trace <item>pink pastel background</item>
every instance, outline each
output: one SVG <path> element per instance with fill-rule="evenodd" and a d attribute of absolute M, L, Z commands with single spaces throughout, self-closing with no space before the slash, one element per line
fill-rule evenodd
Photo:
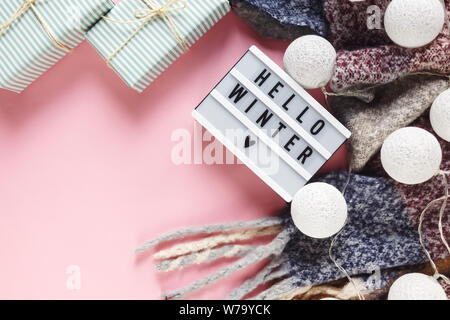
<path fill-rule="evenodd" d="M 276 214 L 286 203 L 243 165 L 173 165 L 171 152 L 176 143 L 170 140 L 173 131 L 181 128 L 193 133 L 194 127 L 191 111 L 253 43 L 280 64 L 288 42 L 263 40 L 234 14 L 230 13 L 142 94 L 137 94 L 123 83 L 86 42 L 80 46 L 20 95 L 0 90 L 0 299 L 158 299 L 162 292 L 184 285 L 229 263 L 225 261 L 162 275 L 156 272 L 150 255 L 136 257 L 133 252 L 139 245 L 163 232 L 184 226 L 252 219 Z M 256 271 L 260 264 L 192 295 L 196 299 L 220 298 Z M 66 285 L 69 275 L 65 272 L 70 265 L 80 266 L 81 290 L 69 290 Z M 345 151 L 343 147 L 325 167 L 326 171 L 346 168 Z M 319 91 L 312 94 L 323 103 Z"/>

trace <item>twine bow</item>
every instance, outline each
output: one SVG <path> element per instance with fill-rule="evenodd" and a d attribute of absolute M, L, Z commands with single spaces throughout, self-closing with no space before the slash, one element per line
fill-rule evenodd
<path fill-rule="evenodd" d="M 31 10 L 44 30 L 47 35 L 54 44 L 60 48 L 65 50 L 69 52 L 73 50 L 72 49 L 59 41 L 53 33 L 35 6 L 37 0 L 25 0 L 22 4 L 8 20 L 4 23 L 0 25 L 0 36 L 6 33 L 11 26 L 23 15 L 29 10 Z"/>
<path fill-rule="evenodd" d="M 129 36 L 122 44 L 122 45 L 111 54 L 106 61 L 109 66 L 111 61 L 122 49 L 126 47 L 131 40 L 151 21 L 156 18 L 162 18 L 169 28 L 171 32 L 177 41 L 182 47 L 185 52 L 189 49 L 189 45 L 177 27 L 171 16 L 172 12 L 184 10 L 187 6 L 187 0 L 168 0 L 166 4 L 160 5 L 153 2 L 153 0 L 141 0 L 147 7 L 137 9 L 134 13 L 136 19 L 132 20 L 124 21 L 117 20 L 106 17 L 102 18 L 106 20 L 115 23 L 126 24 L 142 22 L 138 29 Z"/>

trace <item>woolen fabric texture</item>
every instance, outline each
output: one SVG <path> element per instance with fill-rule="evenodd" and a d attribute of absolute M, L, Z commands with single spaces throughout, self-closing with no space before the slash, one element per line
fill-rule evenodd
<path fill-rule="evenodd" d="M 402 275 L 409 273 L 423 273 L 432 276 L 434 272 L 429 263 L 425 263 L 411 266 L 406 266 L 382 270 L 383 277 L 380 279 L 378 275 L 380 270 L 376 269 L 370 274 L 359 276 L 353 278 L 356 283 L 364 283 L 367 290 L 364 290 L 365 300 L 387 300 L 390 287 L 395 280 Z M 335 298 L 341 300 L 358 299 L 357 293 L 355 292 L 354 287 L 346 278 L 316 286 L 307 286 L 298 289 L 291 294 L 284 297 L 288 299 L 299 300 L 316 300 L 328 297 Z M 450 258 L 435 261 L 439 266 L 440 272 L 444 274 L 450 274 Z M 448 295 L 450 293 L 449 286 L 442 281 L 441 284 Z"/>
<path fill-rule="evenodd" d="M 331 184 L 342 191 L 350 175 L 350 179 L 344 196 L 348 206 L 348 222 L 338 237 L 333 250 L 336 260 L 353 277 L 369 291 L 377 290 L 386 291 L 387 286 L 399 275 L 413 266 L 428 262 L 419 241 L 418 227 L 419 215 L 429 202 L 442 196 L 445 192 L 441 177 L 437 176 L 426 183 L 410 186 L 397 183 L 387 176 L 380 163 L 379 153 L 367 165 L 362 173 L 330 173 L 313 180 Z M 184 298 L 192 292 L 198 290 L 250 265 L 267 258 L 271 261 L 262 271 L 231 292 L 227 299 L 241 299 L 245 297 L 260 285 L 269 283 L 274 280 L 279 280 L 255 297 L 261 299 L 273 299 L 288 296 L 297 290 L 305 293 L 310 289 L 305 287 L 327 284 L 345 277 L 329 258 L 329 249 L 332 239 L 313 239 L 302 234 L 293 224 L 288 205 L 277 217 L 260 219 L 243 223 L 236 223 L 183 229 L 178 232 L 172 232 L 148 243 L 147 249 L 164 241 L 200 233 L 231 230 L 236 228 L 265 227 L 281 224 L 283 230 L 268 244 L 248 248 L 250 252 L 242 252 L 243 256 L 229 266 L 193 283 L 187 287 L 164 294 L 163 296 L 172 299 Z M 426 214 L 422 230 L 425 244 L 434 259 L 445 259 L 450 256 L 440 239 L 438 228 L 439 206 L 437 205 Z M 450 170 L 450 144 L 438 138 L 443 150 L 442 170 Z M 428 117 L 426 113 L 411 124 L 432 132 Z M 449 213 L 450 208 L 446 207 L 443 229 L 446 238 L 450 235 Z M 449 286 L 444 286 L 446 293 L 450 294 Z M 199 253 L 206 254 L 208 250 Z M 220 250 L 219 246 L 213 250 Z M 373 276 L 374 270 L 378 274 Z"/>
<path fill-rule="evenodd" d="M 329 23 L 329 40 L 337 50 L 348 49 L 346 50 L 358 49 L 364 47 L 373 47 L 388 44 L 393 44 L 384 30 L 383 25 L 384 13 L 391 0 L 368 0 L 356 2 L 337 0 L 324 0 L 324 9 L 326 17 Z M 369 16 L 367 12 L 374 5 L 380 9 L 380 14 L 381 29 L 369 29 L 367 23 Z M 369 11 L 370 15 L 373 11 Z"/>
<path fill-rule="evenodd" d="M 316 33 L 325 37 L 327 33 L 327 25 L 322 2 L 321 0 L 291 0 L 287 1 L 271 0 L 230 0 L 233 10 L 257 32 L 264 37 L 275 39 L 293 40 L 303 35 L 307 34 Z"/>
<path fill-rule="evenodd" d="M 337 92 L 360 86 L 389 83 L 408 74 L 426 71 L 443 74 L 450 74 L 450 46 L 449 27 L 447 23 L 437 38 L 430 44 L 420 48 L 412 49 L 403 48 L 392 43 L 381 24 L 382 29 L 369 30 L 367 26 L 367 7 L 374 4 L 380 8 L 381 23 L 383 22 L 385 10 L 390 1 L 386 0 L 355 2 L 335 0 L 325 0 L 324 9 L 330 24 L 330 40 L 338 51 L 335 73 L 330 83 L 332 90 Z M 448 15 L 450 12 L 450 0 L 445 0 Z"/>
<path fill-rule="evenodd" d="M 420 214 L 423 210 L 432 200 L 442 197 L 444 194 L 444 186 L 442 176 L 436 176 L 424 183 L 417 185 L 407 185 L 399 183 L 390 178 L 383 169 L 381 163 L 380 156 L 378 153 L 375 158 L 370 162 L 364 170 L 363 174 L 371 175 L 381 177 L 394 184 L 402 196 L 404 202 L 414 227 L 418 226 Z M 442 202 L 436 204 L 430 208 L 426 215 L 423 226 L 423 234 L 427 245 L 434 259 L 442 259 L 446 258 L 450 255 L 441 241 L 438 230 L 439 210 L 441 206 Z M 432 130 L 427 110 L 425 114 L 410 125 L 424 129 L 432 133 L 438 140 L 442 148 L 443 156 L 441 166 L 441 170 L 447 171 L 450 170 L 450 143 L 440 138 Z M 450 205 L 446 206 L 443 221 L 443 230 L 447 240 L 450 236 Z"/>
<path fill-rule="evenodd" d="M 333 97 L 332 106 L 335 116 L 353 133 L 348 142 L 349 150 L 349 160 L 353 171 L 361 171 L 369 160 L 378 152 L 387 136 L 398 129 L 407 126 L 419 117 L 428 109 L 439 94 L 447 89 L 449 84 L 446 79 L 432 76 L 416 76 L 405 78 L 378 88 L 372 91 L 374 99 L 370 103 L 366 103 L 360 99 L 349 97 Z"/>
<path fill-rule="evenodd" d="M 375 290 L 383 287 L 399 274 L 403 267 L 427 262 L 419 242 L 418 233 L 419 216 L 428 203 L 444 195 L 443 177 L 437 176 L 425 183 L 417 185 L 406 185 L 396 182 L 387 175 L 381 165 L 379 154 L 367 165 L 362 174 L 351 174 L 351 179 L 345 195 L 349 209 L 349 222 L 335 244 L 334 251 L 338 262 L 352 275 L 363 276 L 367 285 L 372 270 L 381 269 L 381 278 L 368 289 Z M 330 240 L 311 239 L 301 234 L 292 223 L 287 209 L 283 214 L 286 216 L 284 228 L 292 231 L 291 238 L 283 254 L 287 256 L 291 276 L 295 278 L 298 286 L 323 283 L 342 278 L 341 274 L 327 257 Z M 440 203 L 432 207 L 425 216 L 422 231 L 426 246 L 434 259 L 447 259 L 450 255 L 440 239 L 438 226 Z M 441 139 L 433 133 L 427 113 L 412 123 L 413 126 L 422 128 L 434 134 L 440 143 L 443 151 L 442 170 L 450 170 L 450 143 Z M 347 178 L 347 173 L 331 173 L 316 180 L 332 184 L 342 190 Z M 443 231 L 446 238 L 450 237 L 450 207 L 447 205 L 443 221 Z M 444 286 L 448 295 L 450 295 L 450 286 Z"/>
<path fill-rule="evenodd" d="M 425 261 L 425 256 L 421 248 L 417 231 L 414 227 L 400 193 L 393 183 L 381 178 L 369 177 L 351 173 L 351 180 L 345 195 L 348 205 L 349 222 L 335 244 L 334 251 L 336 259 L 351 275 L 360 275 L 369 274 L 377 268 L 382 270 L 405 265 L 421 263 Z M 288 262 L 290 275 L 295 279 L 296 286 L 300 287 L 308 285 L 320 284 L 343 278 L 342 274 L 330 260 L 328 254 L 331 239 L 312 239 L 299 232 L 293 224 L 289 215 L 289 209 L 284 213 L 285 217 L 284 229 L 291 231 L 291 239 L 283 253 Z M 347 179 L 347 173 L 331 173 L 317 180 L 329 183 L 339 189 L 343 188 Z M 381 277 L 384 283 L 390 279 L 390 272 L 385 275 L 381 271 Z"/>

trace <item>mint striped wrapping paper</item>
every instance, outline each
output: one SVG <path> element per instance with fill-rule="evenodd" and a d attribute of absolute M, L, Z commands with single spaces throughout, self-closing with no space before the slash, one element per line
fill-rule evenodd
<path fill-rule="evenodd" d="M 11 25 L 7 31 L 0 35 L 0 87 L 9 90 L 20 93 L 29 85 L 69 52 L 57 46 L 48 36 L 32 10 L 29 9 Z M 105 14 L 115 5 L 111 0 L 36 0 L 35 7 L 56 38 L 65 45 L 74 48 L 84 40 L 86 32 Z M 7 21 L 25 1 L 21 0 L 0 0 L 0 25 Z"/>
<path fill-rule="evenodd" d="M 111 60 L 110 65 L 129 87 L 141 92 L 180 56 L 184 53 L 183 47 L 176 39 L 173 33 L 161 17 L 156 16 Z M 230 11 L 230 6 L 228 0 L 187 0 L 187 6 L 184 10 L 170 12 L 169 14 L 189 46 L 191 46 L 215 24 Z M 106 20 L 101 20 L 87 34 L 87 39 L 97 50 L 102 57 L 106 60 L 141 26 L 142 22 L 123 24 Z M 135 10 L 141 8 L 149 8 L 142 0 L 123 0 L 108 13 L 107 18 L 123 21 L 135 20 Z M 153 0 L 153 2 L 162 5 L 166 4 L 168 0 Z"/>

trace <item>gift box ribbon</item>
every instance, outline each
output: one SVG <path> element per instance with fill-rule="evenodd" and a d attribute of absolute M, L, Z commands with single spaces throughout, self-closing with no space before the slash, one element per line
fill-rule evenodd
<path fill-rule="evenodd" d="M 69 52 L 73 50 L 72 49 L 59 41 L 49 27 L 43 18 L 40 14 L 35 5 L 38 0 L 24 0 L 23 4 L 19 7 L 9 20 L 2 24 L 0 24 L 0 36 L 6 33 L 9 28 L 23 15 L 29 10 L 32 11 L 47 35 L 55 45 Z"/>
<path fill-rule="evenodd" d="M 171 16 L 172 12 L 184 10 L 187 6 L 187 0 L 168 0 L 166 4 L 162 5 L 156 4 L 151 0 L 141 0 L 147 7 L 136 9 L 134 13 L 135 18 L 137 19 L 124 21 L 103 17 L 105 20 L 116 23 L 126 24 L 142 22 L 138 29 L 128 37 L 128 39 L 123 42 L 121 46 L 112 53 L 106 60 L 107 64 L 110 66 L 111 61 L 146 25 L 154 19 L 159 18 L 163 19 L 169 28 L 171 32 L 185 52 L 189 49 L 189 45 L 177 27 Z"/>

